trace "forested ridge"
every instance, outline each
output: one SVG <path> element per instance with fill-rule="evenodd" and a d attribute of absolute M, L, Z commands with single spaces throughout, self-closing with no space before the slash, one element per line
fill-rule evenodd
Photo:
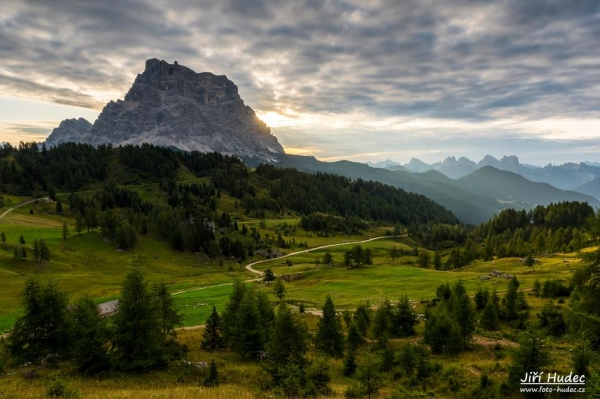
<path fill-rule="evenodd" d="M 82 144 L 63 144 L 51 149 L 40 148 L 34 143 L 22 143 L 16 148 L 6 144 L 0 150 L 0 188 L 4 193 L 35 196 L 46 195 L 57 201 L 56 192 L 69 193 L 68 199 L 61 199 L 70 206 L 65 212 L 76 218 L 76 232 L 98 230 L 106 237 L 114 238 L 119 248 L 128 249 L 136 245 L 136 235 L 153 233 L 170 242 L 174 250 L 196 252 L 201 251 L 213 258 L 219 254 L 244 259 L 258 249 L 267 249 L 274 245 L 284 249 L 292 244 L 281 237 L 262 237 L 257 230 L 240 229 L 227 212 L 216 211 L 222 192 L 236 199 L 236 204 L 249 216 L 263 218 L 267 215 L 283 215 L 291 213 L 302 217 L 300 225 L 306 229 L 326 233 L 337 232 L 356 233 L 367 228 L 370 223 L 385 223 L 391 225 L 434 223 L 456 224 L 457 220 L 450 212 L 427 198 L 379 183 L 350 179 L 329 174 L 306 174 L 293 169 L 283 169 L 261 164 L 255 171 L 249 170 L 239 158 L 215 153 L 182 152 L 150 145 L 117 147 L 101 146 L 97 148 Z M 157 183 L 164 194 L 161 198 L 143 200 L 128 184 Z M 208 178 L 202 181 L 181 181 L 182 173 L 189 177 Z M 85 195 L 77 192 L 86 190 L 91 192 Z"/>
<path fill-rule="evenodd" d="M 534 262 L 534 256 L 543 256 L 559 252 L 573 252 L 595 243 L 600 235 L 600 229 L 597 225 L 594 209 L 586 203 L 574 202 L 551 203 L 547 206 L 539 205 L 530 211 L 510 209 L 503 210 L 488 221 L 477 226 L 438 224 L 423 224 L 419 226 L 412 226 L 409 230 L 412 235 L 418 238 L 429 248 L 436 251 L 449 248 L 453 249 L 445 265 L 438 265 L 445 269 L 462 267 L 478 259 L 490 261 L 496 258 L 518 257 L 529 258 L 528 262 Z"/>

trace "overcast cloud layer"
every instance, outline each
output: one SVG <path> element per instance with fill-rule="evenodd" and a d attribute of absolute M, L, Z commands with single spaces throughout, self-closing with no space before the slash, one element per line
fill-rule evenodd
<path fill-rule="evenodd" d="M 178 62 L 193 69 L 226 75 L 239 86 L 241 96 L 271 127 L 288 152 L 312 154 L 321 159 L 379 160 L 386 158 L 407 161 L 414 156 L 431 162 L 449 155 L 466 155 L 477 160 L 487 153 L 498 157 L 514 153 L 527 163 L 543 164 L 586 159 L 600 161 L 600 2 L 596 0 L 554 0 L 326 1 L 230 0 L 226 1 L 160 0 L 115 1 L 33 0 L 29 1 L 0 1 L 0 106 L 0 131 L 0 140 L 42 139 L 63 117 L 85 117 L 92 121 L 107 101 L 122 98 L 149 57 Z"/>

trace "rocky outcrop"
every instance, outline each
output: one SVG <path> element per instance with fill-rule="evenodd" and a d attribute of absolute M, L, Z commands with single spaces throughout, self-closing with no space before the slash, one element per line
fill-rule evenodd
<path fill-rule="evenodd" d="M 139 75 L 123 100 L 111 101 L 106 105 L 90 130 L 79 135 L 72 133 L 69 140 L 58 134 L 49 138 L 45 145 L 50 146 L 67 141 L 85 142 L 95 145 L 105 144 L 120 145 L 145 143 L 176 148 L 186 151 L 215 151 L 247 158 L 257 158 L 268 161 L 275 160 L 276 155 L 284 152 L 276 137 L 272 135 L 268 126 L 258 118 L 252 109 L 244 104 L 238 93 L 238 87 L 224 75 L 219 76 L 208 72 L 198 73 L 184 66 L 150 58 L 146 63 L 145 71 Z"/>
<path fill-rule="evenodd" d="M 57 128 L 55 128 L 47 139 L 45 145 L 49 147 L 68 142 L 85 142 L 88 138 L 93 125 L 84 118 L 80 118 L 78 119 L 69 119 L 63 120 Z"/>

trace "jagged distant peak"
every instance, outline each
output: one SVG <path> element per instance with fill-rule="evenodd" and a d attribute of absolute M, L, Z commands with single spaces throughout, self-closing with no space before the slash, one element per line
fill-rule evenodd
<path fill-rule="evenodd" d="M 393 166 L 398 166 L 402 165 L 398 162 L 394 161 L 390 159 L 386 159 L 386 160 L 376 162 L 372 162 L 370 161 L 366 162 L 369 166 L 377 168 L 387 168 Z"/>
<path fill-rule="evenodd" d="M 87 130 L 82 126 L 65 129 L 57 128 L 45 143 L 48 147 L 67 141 L 83 142 L 95 145 L 104 144 L 122 145 L 147 143 L 190 151 L 214 151 L 270 161 L 276 159 L 276 155 L 285 152 L 276 137 L 272 135 L 270 129 L 240 97 L 237 86 L 224 75 L 216 75 L 210 72 L 197 73 L 191 69 L 176 62 L 172 64 L 155 58 L 146 61 L 144 71 L 138 75 L 123 100 L 112 101 L 107 104 L 91 128 Z"/>

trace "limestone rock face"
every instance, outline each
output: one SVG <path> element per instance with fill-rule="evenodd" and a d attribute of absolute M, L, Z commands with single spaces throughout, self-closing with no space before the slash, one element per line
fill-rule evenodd
<path fill-rule="evenodd" d="M 213 151 L 264 160 L 275 160 L 276 155 L 285 152 L 265 123 L 261 121 L 250 107 L 246 106 L 239 95 L 237 86 L 225 76 L 218 76 L 208 72 L 198 73 L 184 66 L 150 58 L 146 63 L 145 71 L 138 75 L 124 100 L 111 101 L 104 108 L 91 129 L 79 132 L 79 136 L 72 131 L 69 137 L 77 140 L 64 140 L 60 130 L 54 137 L 50 136 L 45 145 L 50 146 L 67 141 L 83 142 L 95 145 L 105 144 L 120 145 L 145 143 L 176 148 L 186 151 Z"/>
<path fill-rule="evenodd" d="M 46 146 L 56 146 L 56 145 L 68 142 L 84 142 L 92 129 L 93 125 L 84 118 L 74 119 L 67 119 L 62 121 L 58 127 L 54 129 L 46 141 Z"/>

